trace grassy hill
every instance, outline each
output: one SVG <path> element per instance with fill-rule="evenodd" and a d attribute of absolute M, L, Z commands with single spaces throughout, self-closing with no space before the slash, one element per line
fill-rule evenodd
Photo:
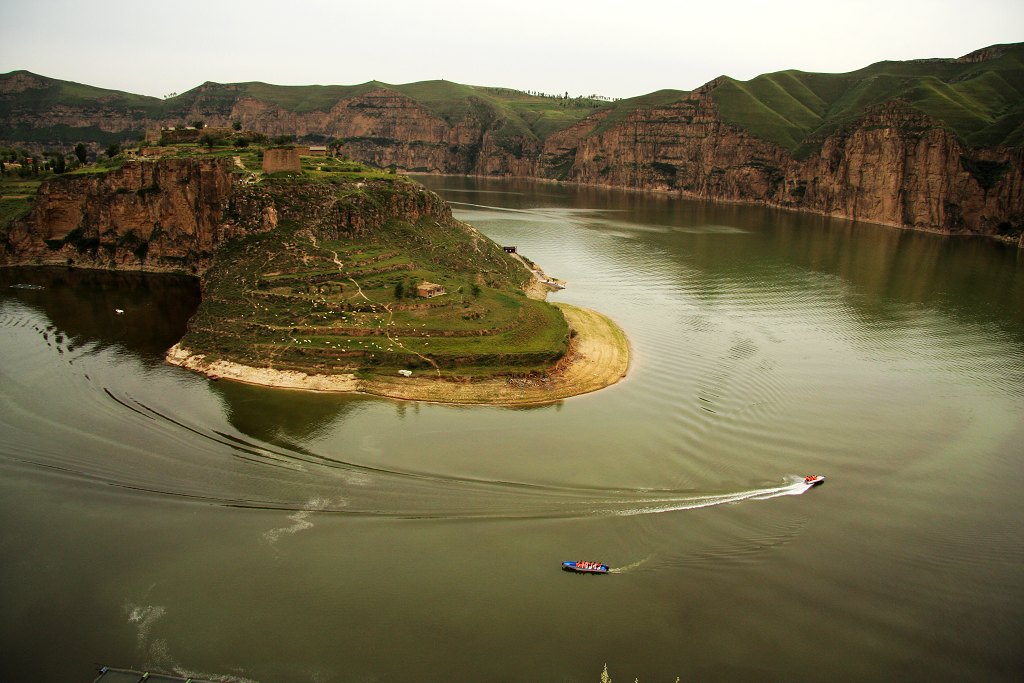
<path fill-rule="evenodd" d="M 181 345 L 210 357 L 256 366 L 321 374 L 348 373 L 396 375 L 396 369 L 408 369 L 469 379 L 499 373 L 524 374 L 548 368 L 567 351 L 569 331 L 564 317 L 555 306 L 525 297 L 523 286 L 532 276 L 522 263 L 466 224 L 429 214 L 414 222 L 393 217 L 376 227 L 337 233 L 319 226 L 318 208 L 331 204 L 329 214 L 391 215 L 396 204 L 424 201 L 424 190 L 410 180 L 337 160 L 306 157 L 302 176 L 277 175 L 261 179 L 252 191 L 272 199 L 282 219 L 275 230 L 252 235 L 224 244 L 204 278 L 204 298 Z M 445 294 L 428 299 L 417 295 L 416 287 L 424 281 L 444 286 Z M 259 163 L 245 155 L 246 166 Z"/>
<path fill-rule="evenodd" d="M 827 74 L 786 71 L 762 75 L 744 82 L 724 77 L 713 93 L 724 120 L 800 155 L 810 150 L 824 137 L 859 117 L 866 107 L 899 99 L 933 117 L 955 132 L 970 146 L 1019 146 L 1024 144 L 1024 43 L 1001 47 L 999 56 L 981 62 L 952 60 L 925 60 L 902 62 L 881 62 L 851 73 Z"/>

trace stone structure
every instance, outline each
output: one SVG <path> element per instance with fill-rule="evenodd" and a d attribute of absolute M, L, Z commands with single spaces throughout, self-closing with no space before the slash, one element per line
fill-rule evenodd
<path fill-rule="evenodd" d="M 285 147 L 283 148 L 269 148 L 264 152 L 262 168 L 264 173 L 290 172 L 301 173 L 300 149 L 296 147 Z"/>
<path fill-rule="evenodd" d="M 420 283 L 416 286 L 416 291 L 418 297 L 431 298 L 445 294 L 446 292 L 445 288 L 441 285 L 424 281 Z"/>

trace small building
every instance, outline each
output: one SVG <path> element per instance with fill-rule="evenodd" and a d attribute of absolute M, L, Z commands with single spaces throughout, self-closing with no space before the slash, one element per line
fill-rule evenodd
<path fill-rule="evenodd" d="M 312 145 L 308 147 L 307 154 L 311 156 L 327 156 L 327 149 L 326 145 Z"/>
<path fill-rule="evenodd" d="M 262 169 L 264 173 L 290 172 L 297 173 L 301 173 L 301 166 L 299 149 L 295 147 L 283 147 L 281 148 L 268 148 L 264 152 Z"/>
<path fill-rule="evenodd" d="M 420 283 L 416 286 L 416 293 L 418 297 L 431 298 L 446 294 L 445 288 L 441 285 L 424 281 Z"/>
<path fill-rule="evenodd" d="M 515 246 L 507 246 L 503 247 L 504 252 L 509 254 L 513 254 L 517 253 L 517 247 Z"/>

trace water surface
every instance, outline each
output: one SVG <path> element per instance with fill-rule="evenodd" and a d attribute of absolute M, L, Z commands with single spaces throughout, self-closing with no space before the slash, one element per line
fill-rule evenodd
<path fill-rule="evenodd" d="M 0 640 L 11 680 L 89 680 L 94 663 L 254 681 L 489 680 L 597 681 L 605 662 L 615 680 L 1015 680 L 1024 663 L 1018 643 L 1024 626 L 1024 467 L 1024 260 L 1017 250 L 987 241 L 950 239 L 750 207 L 717 206 L 648 195 L 527 183 L 432 177 L 423 180 L 452 202 L 457 215 L 570 283 L 554 298 L 610 314 L 630 336 L 635 360 L 627 380 L 605 391 L 537 409 L 468 408 L 264 389 L 207 379 L 161 363 L 162 352 L 179 338 L 199 296 L 194 280 L 48 269 L 0 269 Z M 610 577 L 571 576 L 558 569 L 568 559 L 598 559 L 618 568 Z M 808 472 L 827 474 L 827 483 L 807 492 L 797 479 Z"/>

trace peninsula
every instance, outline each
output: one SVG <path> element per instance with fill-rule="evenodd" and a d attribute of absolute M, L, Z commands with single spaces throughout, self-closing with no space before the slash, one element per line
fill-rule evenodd
<path fill-rule="evenodd" d="M 554 401 L 606 387 L 625 375 L 629 361 L 628 343 L 619 327 L 597 312 L 543 301 L 549 282 L 533 264 L 452 217 L 450 207 L 436 195 L 402 175 L 327 156 L 305 147 L 250 144 L 252 132 L 234 131 L 206 145 L 190 142 L 144 147 L 39 182 L 33 200 L 0 228 L 0 265 L 48 265 L 190 273 L 201 278 L 202 300 L 182 340 L 168 352 L 167 361 L 215 377 L 286 388 L 322 391 L 354 391 L 403 399 L 458 403 L 525 404 Z M 5 201 L 6 214 L 17 210 L 19 200 Z"/>

